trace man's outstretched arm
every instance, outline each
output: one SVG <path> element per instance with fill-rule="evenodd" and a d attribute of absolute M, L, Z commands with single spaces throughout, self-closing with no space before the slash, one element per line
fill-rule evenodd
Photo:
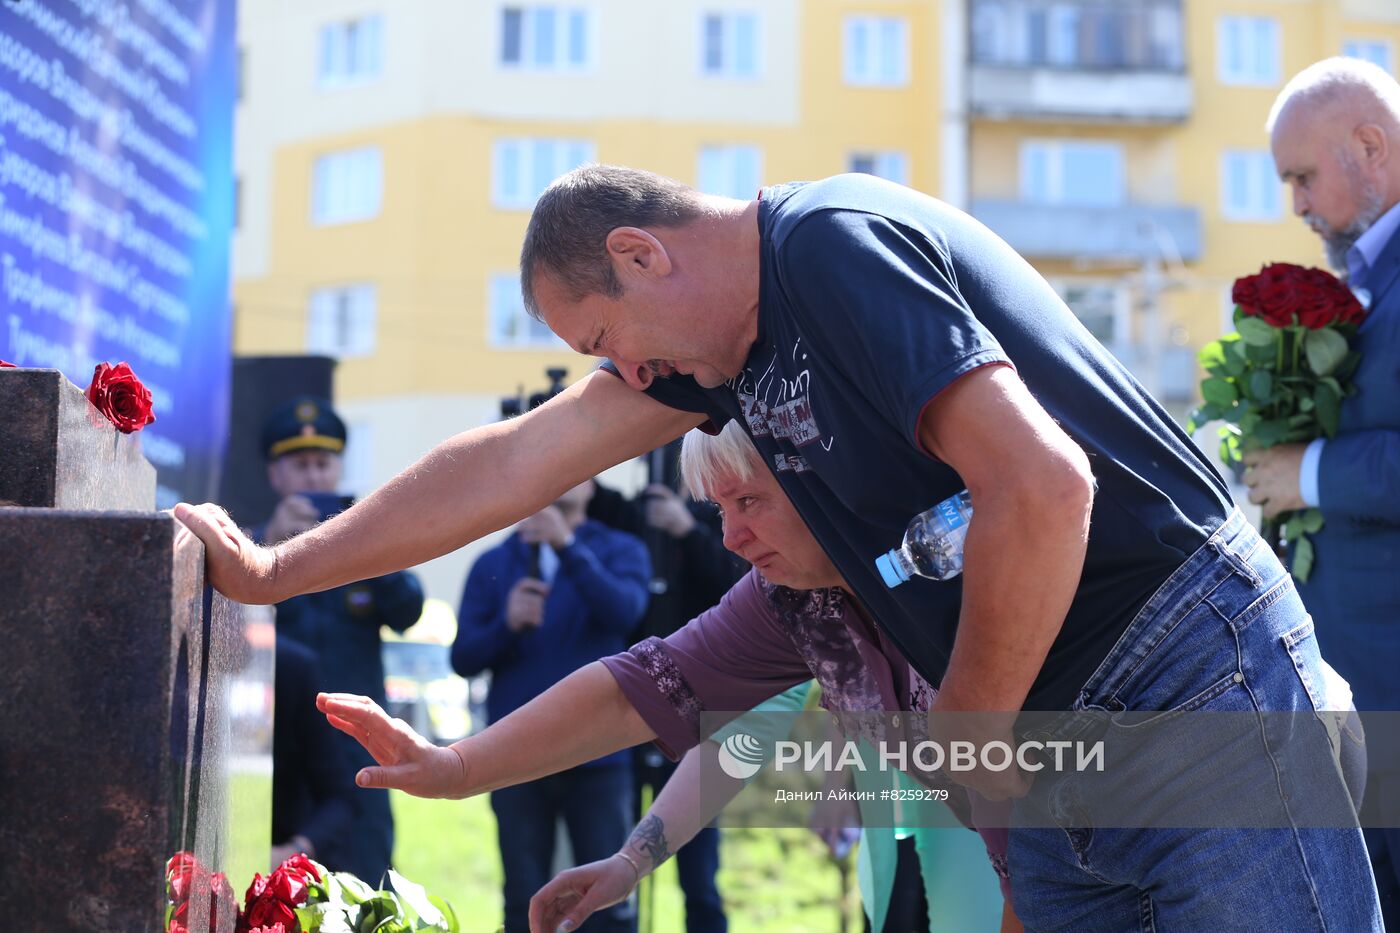
<path fill-rule="evenodd" d="M 273 549 L 255 547 L 218 506 L 179 504 L 174 513 L 206 546 L 210 582 L 231 599 L 247 603 L 265 604 L 410 567 L 449 552 L 538 511 L 567 490 L 607 468 L 666 443 L 702 421 L 703 416 L 671 409 L 634 390 L 609 372 L 594 372 L 533 412 L 513 420 L 485 426 L 449 438 L 387 484 L 339 516 Z"/>
<path fill-rule="evenodd" d="M 332 725 L 359 741 L 379 763 L 358 772 L 357 783 L 361 787 L 398 789 L 421 797 L 458 798 L 471 796 L 546 776 L 655 738 L 655 734 L 626 699 L 613 676 L 600 662 L 593 662 L 573 673 L 539 696 L 486 729 L 444 748 L 433 745 L 401 720 L 391 718 L 370 698 L 346 694 L 319 694 L 316 704 Z"/>

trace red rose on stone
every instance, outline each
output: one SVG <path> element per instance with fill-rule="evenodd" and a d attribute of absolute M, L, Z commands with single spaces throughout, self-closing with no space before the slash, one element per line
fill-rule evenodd
<path fill-rule="evenodd" d="M 104 362 L 96 367 L 92 381 L 86 393 L 89 401 L 123 433 L 134 433 L 156 420 L 152 410 L 152 395 L 136 376 L 125 361 L 112 366 Z"/>

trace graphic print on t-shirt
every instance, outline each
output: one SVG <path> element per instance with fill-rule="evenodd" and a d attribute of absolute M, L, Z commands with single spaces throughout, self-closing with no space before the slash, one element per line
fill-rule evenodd
<path fill-rule="evenodd" d="M 791 381 L 776 372 L 776 359 L 770 359 L 762 374 L 757 376 L 752 368 L 745 368 L 738 377 L 727 384 L 733 390 L 752 436 L 785 440 L 799 448 L 821 441 L 823 448 L 829 451 L 834 440 L 824 438 L 816 418 L 811 400 L 811 370 L 803 367 Z M 805 457 L 795 453 L 778 453 L 773 456 L 773 468 L 779 472 L 806 472 L 811 468 Z M 807 359 L 807 354 L 801 350 L 801 338 L 794 342 L 791 352 L 792 360 L 799 362 Z"/>

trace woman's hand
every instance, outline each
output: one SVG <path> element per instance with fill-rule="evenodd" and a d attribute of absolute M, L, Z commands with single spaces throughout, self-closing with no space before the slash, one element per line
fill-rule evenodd
<path fill-rule="evenodd" d="M 352 736 L 369 751 L 380 766 L 363 768 L 356 775 L 356 785 L 365 788 L 389 788 L 402 790 L 416 796 L 432 798 L 457 798 L 469 796 L 466 762 L 456 746 L 440 748 L 418 734 L 402 720 L 390 718 L 378 704 L 365 696 L 320 693 L 317 697 L 317 707 L 334 727 Z"/>
<path fill-rule="evenodd" d="M 636 868 L 619 854 L 562 872 L 537 892 L 530 902 L 529 917 L 531 933 L 552 933 L 573 931 L 595 912 L 618 903 L 627 898 L 640 879 Z"/>

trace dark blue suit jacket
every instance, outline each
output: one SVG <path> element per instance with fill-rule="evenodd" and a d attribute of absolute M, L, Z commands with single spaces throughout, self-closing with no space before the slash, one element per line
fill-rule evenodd
<path fill-rule="evenodd" d="M 1313 618 L 1323 655 L 1350 682 L 1358 709 L 1400 710 L 1400 233 L 1394 234 L 1364 278 L 1350 284 L 1371 293 L 1371 308 L 1359 331 L 1360 366 L 1354 378 L 1359 393 L 1342 402 L 1338 435 L 1326 443 L 1319 467 L 1319 504 L 1326 520 L 1323 529 L 1313 537 L 1317 559 L 1308 583 L 1298 587 Z"/>
<path fill-rule="evenodd" d="M 463 593 L 456 638 L 451 653 L 452 666 L 461 675 L 468 678 L 488 669 L 493 673 L 486 709 L 491 723 L 499 720 L 583 666 L 624 650 L 647 605 L 651 565 L 644 543 L 636 537 L 589 520 L 575 530 L 575 544 L 559 551 L 559 566 L 546 599 L 543 622 L 538 629 L 512 633 L 506 622 L 506 608 L 510 590 L 529 572 L 530 552 L 517 533 L 481 555 L 471 569 Z M 630 760 L 626 752 L 618 752 L 589 764 L 621 765 Z"/>

